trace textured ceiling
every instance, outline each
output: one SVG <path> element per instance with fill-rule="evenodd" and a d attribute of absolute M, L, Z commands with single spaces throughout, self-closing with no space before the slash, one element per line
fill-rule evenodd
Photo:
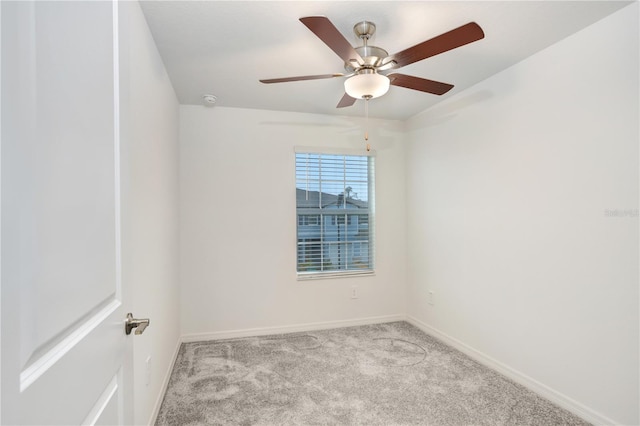
<path fill-rule="evenodd" d="M 260 83 L 259 79 L 344 72 L 342 60 L 297 19 L 304 16 L 325 15 L 355 47 L 359 44 L 352 29 L 356 21 L 369 20 L 376 24 L 377 32 L 369 44 L 381 47 L 392 54 L 472 21 L 477 22 L 485 32 L 484 39 L 402 68 L 398 72 L 453 84 L 454 88 L 443 97 L 392 86 L 387 94 L 370 102 L 369 109 L 371 117 L 404 120 L 553 44 L 623 7 L 631 2 L 605 1 L 333 1 L 318 2 L 252 1 L 141 1 L 142 8 L 181 104 L 202 105 L 202 94 L 215 94 L 219 106 L 343 115 L 363 115 L 363 100 L 348 108 L 334 108 L 344 93 L 343 78 L 293 82 L 267 85 Z"/>

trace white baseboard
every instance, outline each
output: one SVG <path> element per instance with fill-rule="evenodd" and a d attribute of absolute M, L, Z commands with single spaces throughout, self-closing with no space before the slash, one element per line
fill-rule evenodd
<path fill-rule="evenodd" d="M 164 397 L 166 393 L 171 375 L 173 371 L 179 350 L 182 344 L 182 340 L 183 339 L 179 338 L 176 345 L 172 358 L 172 360 L 167 370 L 154 405 L 148 424 L 150 426 L 152 426 L 156 424 L 157 419 Z"/>
<path fill-rule="evenodd" d="M 569 411 L 587 421 L 595 425 L 614 425 L 619 423 L 589 408 L 567 396 L 504 364 L 464 343 L 459 340 L 448 335 L 435 328 L 430 326 L 411 316 L 407 315 L 405 320 L 431 336 L 460 351 L 482 364 L 496 371 L 514 381 L 524 386 L 555 404 Z"/>
<path fill-rule="evenodd" d="M 334 321 L 298 324 L 281 326 L 267 327 L 245 329 L 215 332 L 187 334 L 182 337 L 182 342 L 189 342 L 215 340 L 246 337 L 309 331 L 336 328 L 373 324 L 397 321 L 404 321 L 407 317 L 402 314 L 391 315 Z"/>

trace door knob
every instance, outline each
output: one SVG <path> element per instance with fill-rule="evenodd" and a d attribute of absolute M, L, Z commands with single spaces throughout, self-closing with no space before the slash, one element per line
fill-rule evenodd
<path fill-rule="evenodd" d="M 131 334 L 132 328 L 136 328 L 135 334 L 138 335 L 142 334 L 146 328 L 150 323 L 150 319 L 134 319 L 132 313 L 128 313 L 125 322 L 125 331 L 127 335 Z"/>

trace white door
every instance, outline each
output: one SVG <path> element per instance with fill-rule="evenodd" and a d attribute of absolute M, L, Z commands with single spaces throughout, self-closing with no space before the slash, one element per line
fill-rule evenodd
<path fill-rule="evenodd" d="M 125 336 L 123 321 L 128 311 L 127 291 L 121 280 L 120 232 L 118 34 L 117 3 L 89 1 L 75 2 L 0 2 L 2 55 L 1 224 L 1 407 L 1 424 L 122 424 L 131 422 L 131 336 Z"/>

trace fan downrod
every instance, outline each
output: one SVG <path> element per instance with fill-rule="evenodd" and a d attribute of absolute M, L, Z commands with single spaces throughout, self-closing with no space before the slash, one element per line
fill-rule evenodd
<path fill-rule="evenodd" d="M 382 64 L 382 60 L 388 56 L 388 52 L 380 47 L 368 45 L 368 40 L 376 33 L 376 26 L 373 22 L 367 21 L 362 21 L 355 24 L 353 28 L 354 34 L 362 41 L 362 45 L 354 48 L 363 59 L 365 63 L 361 66 L 357 67 L 353 63 L 345 62 L 345 70 L 350 73 L 359 71 L 365 69 L 372 69 L 374 70 Z"/>

